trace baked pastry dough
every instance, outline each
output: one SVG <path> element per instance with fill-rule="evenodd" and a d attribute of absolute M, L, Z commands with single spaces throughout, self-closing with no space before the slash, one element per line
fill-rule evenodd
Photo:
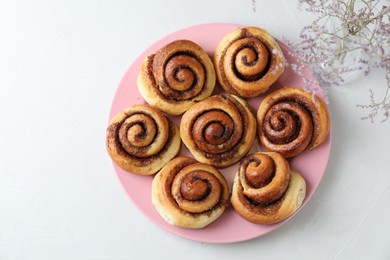
<path fill-rule="evenodd" d="M 254 27 L 243 27 L 235 30 L 224 37 L 217 47 L 214 58 L 214 63 L 218 81 L 222 88 L 229 92 L 246 98 L 256 96 L 266 91 L 279 77 L 283 72 L 285 67 L 283 54 L 278 44 L 268 32 L 260 28 Z"/>
<path fill-rule="evenodd" d="M 148 103 L 171 115 L 180 115 L 195 103 L 204 99 L 210 96 L 214 90 L 216 79 L 213 64 L 209 56 L 200 46 L 193 42 L 188 40 L 178 40 L 170 43 L 160 49 L 156 53 L 145 58 L 138 76 L 137 84 L 139 92 L 146 101 Z"/>
<path fill-rule="evenodd" d="M 107 150 L 112 159 L 123 169 L 129 172 L 142 175 L 150 175 L 155 173 L 159 170 L 177 154 L 181 146 L 181 142 L 178 128 L 171 120 L 154 107 L 147 105 L 136 105 L 127 108 L 112 118 L 106 132 L 106 144 Z"/>
<path fill-rule="evenodd" d="M 247 103 L 242 99 L 234 95 L 228 94 L 221 94 L 212 96 L 196 104 L 183 114 L 180 125 L 180 134 L 183 142 L 198 161 L 220 167 L 228 166 L 235 163 L 247 154 L 253 144 L 256 134 L 256 120 Z"/>
<path fill-rule="evenodd" d="M 152 183 L 152 202 L 156 209 L 164 220 L 172 225 L 189 228 L 202 228 L 208 225 L 217 219 L 224 211 L 229 201 L 229 188 L 226 180 L 222 174 L 213 166 L 197 162 L 195 159 L 187 157 L 177 157 L 171 161 L 156 174 Z"/>
<path fill-rule="evenodd" d="M 267 95 L 260 105 L 257 113 L 258 131 L 259 139 L 262 145 L 269 151 L 273 151 L 281 153 L 286 158 L 294 157 L 303 151 L 313 149 L 324 141 L 329 132 L 330 126 L 330 117 L 327 107 L 321 99 L 301 89 L 293 88 L 282 88 Z"/>
<path fill-rule="evenodd" d="M 237 174 L 235 175 L 232 193 L 231 202 L 235 210 L 244 218 L 254 223 L 261 224 L 271 224 L 276 223 L 285 219 L 292 215 L 301 205 L 306 195 L 306 185 L 305 181 L 299 173 L 290 170 L 289 164 L 284 157 L 277 153 L 271 152 L 269 153 L 255 153 L 245 157 L 241 162 Z"/>

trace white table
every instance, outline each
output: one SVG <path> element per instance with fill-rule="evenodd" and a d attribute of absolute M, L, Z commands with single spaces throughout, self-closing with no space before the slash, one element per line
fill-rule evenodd
<path fill-rule="evenodd" d="M 252 259 L 390 259 L 389 243 L 390 239 L 390 174 L 389 170 L 390 122 L 373 124 L 359 119 L 369 111 L 356 108 L 357 104 L 369 103 L 369 88 L 374 89 L 379 97 L 383 93 L 385 81 L 379 72 L 340 87 L 332 88 L 329 94 L 332 119 L 332 145 L 329 163 L 319 187 L 309 202 L 294 218 L 275 231 L 256 239 L 235 244 L 210 244 L 191 241 L 172 234 L 156 226 L 131 203 L 118 182 L 105 148 L 104 139 L 110 105 L 120 79 L 130 64 L 143 50 L 166 34 L 191 25 L 213 22 L 225 22 L 259 26 L 265 28 L 278 38 L 297 39 L 299 31 L 310 19 L 307 13 L 298 11 L 296 1 L 249 1 L 102 1 L 26 1 L 3 1 L 0 5 L 0 159 L 0 259 L 142 259 L 146 257 L 150 259 L 198 259 L 209 256 L 215 259 L 241 258 Z"/>

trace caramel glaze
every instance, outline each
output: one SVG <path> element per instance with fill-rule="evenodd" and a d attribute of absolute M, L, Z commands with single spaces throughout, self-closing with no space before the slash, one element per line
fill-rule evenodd
<path fill-rule="evenodd" d="M 202 215 L 209 215 L 217 208 L 222 207 L 226 207 L 227 202 L 226 198 L 222 195 L 226 192 L 224 189 L 223 185 L 221 185 L 221 195 L 218 201 L 214 207 L 200 213 L 194 213 L 186 211 L 180 208 L 177 203 L 171 192 L 173 182 L 176 176 L 182 169 L 191 164 L 198 163 L 195 159 L 191 158 L 187 158 L 186 160 L 176 165 L 172 168 L 170 173 L 164 184 L 163 191 L 166 195 L 164 197 L 168 199 L 171 205 L 176 205 L 176 208 L 180 210 L 184 214 L 189 214 L 194 217 Z M 194 190 L 192 195 L 185 191 L 180 194 L 184 197 L 191 197 L 190 199 L 193 203 L 197 203 L 197 200 L 199 200 L 198 203 L 202 203 L 202 200 L 207 199 L 207 195 L 204 195 L 210 193 L 211 186 L 208 184 L 204 187 L 203 193 L 199 190 Z M 193 182 L 197 180 L 192 179 L 186 179 L 182 187 L 188 185 L 188 182 Z"/>
<path fill-rule="evenodd" d="M 232 122 L 235 124 L 243 124 L 243 134 L 237 137 L 233 135 L 232 131 L 234 131 L 234 126 L 223 131 L 220 128 L 220 126 L 211 128 L 210 133 L 205 133 L 204 129 L 196 129 L 194 123 L 197 118 L 192 119 L 191 129 L 194 129 L 192 134 L 194 140 L 201 140 L 195 136 L 198 135 L 202 135 L 205 140 L 209 139 L 213 139 L 212 142 L 215 143 L 222 143 L 221 140 L 225 142 L 232 138 L 236 138 L 235 142 L 231 142 L 234 146 L 224 147 L 225 151 L 217 150 L 209 150 L 201 149 L 205 147 L 205 145 L 201 143 L 196 143 L 197 147 L 195 148 L 202 153 L 206 158 L 211 159 L 215 162 L 219 163 L 230 160 L 237 152 L 242 141 L 244 135 L 249 125 L 249 121 L 246 109 L 244 107 L 241 103 L 227 94 L 221 94 L 220 97 L 225 101 L 233 105 L 238 110 L 242 120 L 241 122 Z M 205 111 L 199 116 L 202 116 L 210 111 Z M 215 136 L 213 137 L 204 137 L 205 135 L 210 136 Z M 215 121 L 219 120 L 219 118 L 215 118 Z M 228 140 L 224 139 L 226 137 L 230 138 Z"/>
<path fill-rule="evenodd" d="M 259 224 L 273 224 L 285 219 L 293 214 L 301 205 L 306 192 L 306 185 L 305 181 L 299 173 L 291 170 L 288 162 L 280 153 L 272 152 L 262 153 L 264 152 L 258 152 L 248 156 L 241 162 L 233 184 L 231 200 L 232 205 L 239 215 L 251 222 Z M 260 175 L 265 175 L 258 189 L 256 185 L 253 185 L 253 181 L 248 173 L 255 170 Z M 266 158 L 268 157 L 274 162 L 272 163 Z M 275 172 L 271 175 L 269 171 Z"/>
<path fill-rule="evenodd" d="M 262 68 L 261 72 L 253 75 L 246 75 L 238 71 L 237 64 L 237 60 L 230 60 L 229 63 L 233 66 L 237 77 L 244 81 L 256 81 L 262 78 L 269 70 L 271 62 L 272 56 L 269 55 L 269 47 L 266 43 L 262 43 L 262 48 L 260 49 L 261 53 L 257 53 L 259 51 L 253 47 L 254 43 L 255 37 L 248 37 L 247 42 L 241 45 L 237 50 L 234 55 L 235 56 L 243 49 L 247 48 L 251 50 L 258 55 L 251 61 L 248 61 L 247 56 L 242 55 L 240 63 L 244 66 L 251 67 L 257 62 L 261 63 Z M 225 51 L 222 57 L 224 57 Z M 222 65 L 223 62 L 219 63 Z M 235 39 L 239 40 L 240 38 Z M 224 81 L 225 83 L 228 81 Z"/>
<path fill-rule="evenodd" d="M 281 104 L 285 104 L 290 103 L 295 104 L 300 107 L 308 113 L 310 117 L 310 122 L 307 122 L 309 129 L 310 135 L 308 135 L 307 140 L 303 141 L 304 145 L 303 145 L 301 150 L 307 150 L 312 147 L 314 142 L 318 135 L 319 119 L 319 115 L 317 109 L 313 106 L 311 102 L 304 97 L 297 95 L 290 95 L 292 96 L 278 100 L 270 101 L 275 103 L 270 109 L 270 113 L 277 113 L 275 107 L 277 107 Z M 290 138 L 284 141 L 273 138 L 266 126 L 270 123 L 270 117 L 265 116 L 264 121 L 266 123 L 261 126 L 261 130 L 264 136 L 265 136 L 272 142 L 276 144 L 285 144 L 286 151 L 291 151 L 298 148 L 293 146 L 292 140 L 293 142 L 301 130 L 304 131 L 301 129 L 302 123 L 302 119 L 296 113 L 292 113 L 292 119 L 295 120 L 294 125 L 296 125 L 296 129 L 291 129 L 295 132 Z M 275 129 L 275 131 L 280 131 L 285 128 L 290 127 L 294 124 L 285 124 L 278 129 Z M 272 151 L 272 145 L 271 148 Z"/>
<path fill-rule="evenodd" d="M 253 36 L 248 32 L 246 28 L 241 28 L 241 32 L 240 35 L 231 41 L 233 43 L 241 39 L 247 38 L 249 40 L 248 43 L 242 45 L 236 52 L 236 53 L 242 49 L 247 47 L 252 49 L 255 53 L 256 52 L 251 45 L 251 39 L 260 40 L 266 50 L 267 53 L 264 58 L 268 58 L 266 64 L 261 72 L 261 73 L 255 75 L 249 76 L 242 75 L 233 64 L 235 64 L 234 60 L 225 61 L 225 56 L 229 46 L 222 50 L 221 58 L 218 67 L 223 68 L 225 62 L 229 62 L 230 65 L 234 67 L 235 75 L 239 78 L 244 81 L 250 81 L 248 82 L 256 81 L 262 78 L 266 74 L 268 73 L 273 58 L 271 54 L 272 50 L 271 46 L 266 42 Z M 220 69 L 221 77 L 222 82 L 223 80 L 224 85 L 228 87 L 231 93 L 236 95 L 240 95 L 239 94 L 232 85 L 228 79 L 224 69 Z M 254 65 L 243 61 L 243 63 L 247 63 L 248 67 Z M 258 56 L 256 60 L 257 62 Z"/>
<path fill-rule="evenodd" d="M 201 178 L 187 177 L 183 180 L 183 181 L 180 188 L 180 193 L 183 197 L 183 198 L 187 200 L 194 201 L 202 200 L 207 197 L 208 194 L 210 193 L 211 187 L 210 183 Z"/>
<path fill-rule="evenodd" d="M 241 162 L 239 168 L 239 184 L 241 187 L 241 192 L 246 199 L 242 201 L 244 205 L 254 204 L 256 207 L 267 206 L 275 203 L 283 197 L 288 187 L 290 180 L 290 170 L 287 162 L 281 155 L 273 153 L 266 154 L 264 153 L 255 153 L 244 158 Z M 258 192 L 253 193 L 245 191 L 245 187 L 254 189 Z"/>
<path fill-rule="evenodd" d="M 240 170 L 243 169 L 245 170 L 245 177 L 251 186 L 255 188 L 260 188 L 265 186 L 270 183 L 274 176 L 275 170 L 275 164 L 273 160 L 269 157 L 265 157 L 261 160 L 255 157 L 250 157 L 242 160 L 240 164 Z M 255 163 L 257 168 L 261 165 L 261 169 L 256 169 L 255 167 L 251 167 L 250 164 L 252 164 Z M 244 175 L 244 172 L 240 173 Z M 258 173 L 261 172 L 261 174 Z"/>
<path fill-rule="evenodd" d="M 144 166 L 157 159 L 162 157 L 162 156 L 167 150 L 173 140 L 173 134 L 175 131 L 173 122 L 167 118 L 169 126 L 168 137 L 166 144 L 162 148 L 157 154 L 147 157 L 143 157 L 135 156 L 127 152 L 123 147 L 120 138 L 119 134 L 119 130 L 122 124 L 125 120 L 116 123 L 108 126 L 107 133 L 108 139 L 114 139 L 116 152 L 121 155 L 131 158 L 136 159 L 134 162 L 137 162 L 138 166 Z M 127 116 L 135 114 L 146 114 L 142 111 L 135 111 Z M 138 148 L 141 153 L 143 149 L 144 150 L 148 150 L 148 146 Z M 158 131 L 160 131 L 159 127 L 157 126 Z M 143 122 L 139 122 L 140 124 L 145 123 Z"/>
<path fill-rule="evenodd" d="M 162 81 L 163 82 L 162 86 L 159 86 L 156 81 L 154 68 L 159 67 L 155 65 L 159 63 L 164 71 L 169 60 L 180 55 L 192 57 L 198 61 L 202 67 L 204 72 L 204 82 L 206 82 L 208 77 L 206 68 L 204 63 L 199 58 L 196 53 L 189 51 L 179 51 L 165 60 L 159 57 L 159 53 L 164 52 L 164 49 L 162 49 L 157 52 L 147 57 L 147 76 L 153 84 L 158 91 L 156 92 L 160 98 L 173 103 L 183 101 L 183 96 L 190 96 L 191 99 L 201 94 L 206 91 L 203 85 L 200 92 L 194 95 L 194 87 L 198 82 L 198 75 L 192 70 L 190 66 L 185 66 L 185 68 L 191 71 L 194 78 L 192 84 L 188 89 L 181 91 L 171 89 L 165 77 Z M 169 95 L 165 95 L 160 88 L 170 89 Z M 180 82 L 184 80 L 177 78 L 176 73 L 172 76 Z"/>

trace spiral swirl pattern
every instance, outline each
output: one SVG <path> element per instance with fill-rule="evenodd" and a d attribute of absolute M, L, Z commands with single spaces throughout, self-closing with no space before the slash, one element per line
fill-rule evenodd
<path fill-rule="evenodd" d="M 178 129 L 169 119 L 156 109 L 148 105 L 137 105 L 125 109 L 114 117 L 110 122 L 109 126 L 106 133 L 106 140 L 107 150 L 111 157 L 119 166 L 125 170 L 136 174 L 147 175 L 154 174 L 159 170 L 178 153 L 181 143 Z"/>
<path fill-rule="evenodd" d="M 263 204 L 269 204 L 279 199 L 283 195 L 287 188 L 290 178 L 290 170 L 287 161 L 279 154 L 272 154 L 256 153 L 246 157 L 240 164 L 239 173 L 240 182 L 243 188 L 242 193 L 254 201 Z"/>
<path fill-rule="evenodd" d="M 173 225 L 190 228 L 200 228 L 205 226 L 216 220 L 224 211 L 229 199 L 229 191 L 227 182 L 223 175 L 215 168 L 210 165 L 199 163 L 194 159 L 186 157 L 177 157 L 170 162 L 154 177 L 152 185 L 152 201 L 160 215 L 169 223 Z"/>
<path fill-rule="evenodd" d="M 257 116 L 259 131 L 259 139 L 261 143 L 267 150 L 278 152 L 287 158 L 293 157 L 306 150 L 312 149 L 323 142 L 329 131 L 329 113 L 323 101 L 300 89 L 285 88 L 275 91 L 267 96 L 260 105 Z"/>
<path fill-rule="evenodd" d="M 306 189 L 305 181 L 298 173 L 291 171 L 287 161 L 281 154 L 272 152 L 268 153 L 259 153 L 250 154 L 241 161 L 234 181 L 231 201 L 234 208 L 241 216 L 250 221 L 255 223 L 268 224 L 275 223 L 286 218 L 295 212 L 300 206 L 305 195 Z"/>
<path fill-rule="evenodd" d="M 263 29 L 252 27 L 246 27 L 237 29 L 226 36 L 220 43 L 217 48 L 214 58 L 217 78 L 221 86 L 228 92 L 244 97 L 254 97 L 266 91 L 278 78 L 284 70 L 283 54 L 280 48 L 274 39 Z"/>
<path fill-rule="evenodd" d="M 183 115 L 180 126 L 180 131 L 183 142 L 198 161 L 220 167 L 231 165 L 236 162 L 246 154 L 253 144 L 256 133 L 256 121 L 246 102 L 237 96 L 227 94 L 213 96 L 193 106 Z"/>
<path fill-rule="evenodd" d="M 213 65 L 211 60 L 205 51 L 199 46 L 192 41 L 184 40 L 179 40 L 170 43 L 145 59 L 138 77 L 138 89 L 143 98 L 150 104 L 154 106 L 158 106 L 162 111 L 172 115 L 178 115 L 183 113 L 193 104 L 210 96 L 214 88 L 216 79 Z"/>

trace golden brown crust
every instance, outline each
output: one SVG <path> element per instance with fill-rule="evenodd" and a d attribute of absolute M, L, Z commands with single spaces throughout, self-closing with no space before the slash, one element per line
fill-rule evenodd
<path fill-rule="evenodd" d="M 154 178 L 152 184 L 152 200 L 153 204 L 163 219 L 172 225 L 189 228 L 202 228 L 208 225 L 217 219 L 224 212 L 229 200 L 229 188 L 226 180 L 222 174 L 213 166 L 197 162 L 195 159 L 187 157 L 177 157 L 167 164 Z"/>
<path fill-rule="evenodd" d="M 213 64 L 206 52 L 197 44 L 188 40 L 178 40 L 170 43 L 160 49 L 155 53 L 145 58 L 138 76 L 137 85 L 140 93 L 147 103 L 154 106 L 171 115 L 179 115 L 186 111 L 192 105 L 210 96 L 214 89 L 216 80 Z"/>
<path fill-rule="evenodd" d="M 283 72 L 285 67 L 283 54 L 277 42 L 265 30 L 255 27 L 243 27 L 235 30 L 224 37 L 217 47 L 214 58 L 214 64 L 218 81 L 223 88 L 230 93 L 244 97 L 254 97 L 266 91 L 279 77 Z"/>
<path fill-rule="evenodd" d="M 322 143 L 329 134 L 330 126 L 330 116 L 326 105 L 321 99 L 301 89 L 293 88 L 282 88 L 271 93 L 263 100 L 257 112 L 258 132 L 260 143 L 269 151 L 273 151 L 278 152 L 287 158 L 293 157 L 306 150 L 312 149 Z"/>
<path fill-rule="evenodd" d="M 276 223 L 285 219 L 292 215 L 301 205 L 306 193 L 306 183 L 300 174 L 294 171 L 290 171 L 288 163 L 279 153 L 269 152 L 271 153 L 255 153 L 244 158 L 241 162 L 237 173 L 234 180 L 231 201 L 232 205 L 239 215 L 251 222 L 259 224 L 271 224 Z"/>
<path fill-rule="evenodd" d="M 215 95 L 192 106 L 182 117 L 180 125 L 180 134 L 183 142 L 198 161 L 220 167 L 227 166 L 233 164 L 242 158 L 250 149 L 253 144 L 256 133 L 256 120 L 251 111 L 247 103 L 242 99 L 236 96 L 228 94 Z"/>
<path fill-rule="evenodd" d="M 129 172 L 142 175 L 150 175 L 155 173 L 159 170 L 177 154 L 180 148 L 181 142 L 178 128 L 173 122 L 154 107 L 147 105 L 135 105 L 125 109 L 112 118 L 106 131 L 106 148 L 113 161 L 114 161 L 123 169 Z"/>

